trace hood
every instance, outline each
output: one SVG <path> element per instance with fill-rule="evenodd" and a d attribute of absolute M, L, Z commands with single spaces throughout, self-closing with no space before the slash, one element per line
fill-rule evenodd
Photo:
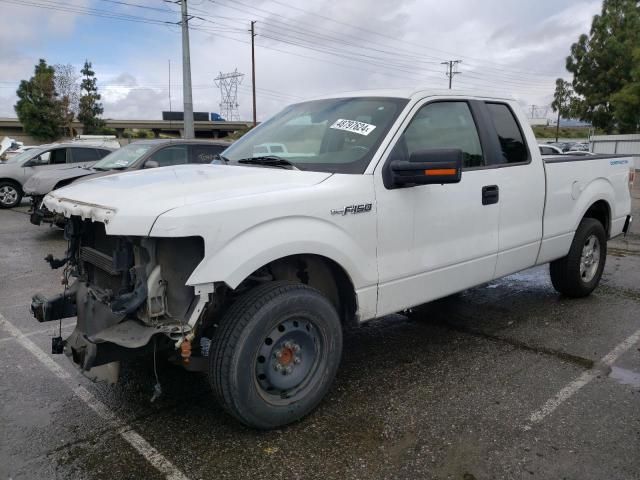
<path fill-rule="evenodd" d="M 208 165 L 186 165 L 134 171 L 94 178 L 53 191 L 45 197 L 44 204 L 51 210 L 69 216 L 74 215 L 104 223 L 107 234 L 147 235 L 159 215 L 175 208 L 218 200 L 236 198 L 283 190 L 306 187 L 320 183 L 332 174 L 328 173 L 245 166 Z"/>
<path fill-rule="evenodd" d="M 35 195 L 44 195 L 52 191 L 58 182 L 65 180 L 71 180 L 96 173 L 96 171 L 90 168 L 85 168 L 79 165 L 76 165 L 52 170 L 43 170 L 31 176 L 22 189 L 28 194 Z"/>

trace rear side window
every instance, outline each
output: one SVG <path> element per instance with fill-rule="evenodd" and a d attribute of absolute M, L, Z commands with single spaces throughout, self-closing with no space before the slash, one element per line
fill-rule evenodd
<path fill-rule="evenodd" d="M 73 148 L 69 151 L 71 151 L 71 162 L 74 163 L 95 161 L 99 159 L 94 148 Z"/>
<path fill-rule="evenodd" d="M 203 164 L 210 163 L 214 160 L 216 156 L 224 151 L 228 147 L 220 145 L 193 145 L 191 148 L 191 155 L 189 159 L 189 163 L 194 163 Z"/>
<path fill-rule="evenodd" d="M 484 166 L 483 154 L 476 126 L 468 104 L 461 102 L 438 102 L 425 105 L 417 112 L 394 148 L 391 155 L 392 159 L 408 160 L 414 152 L 424 150 L 447 148 L 463 150 L 463 168 Z"/>
<path fill-rule="evenodd" d="M 51 151 L 49 159 L 49 163 L 52 164 L 62 164 L 66 163 L 66 149 L 62 148 L 63 149 L 56 149 Z"/>
<path fill-rule="evenodd" d="M 510 108 L 506 104 L 488 103 L 486 105 L 491 116 L 498 136 L 501 147 L 503 159 L 503 163 L 520 163 L 528 161 L 528 151 L 522 133 L 516 120 Z"/>

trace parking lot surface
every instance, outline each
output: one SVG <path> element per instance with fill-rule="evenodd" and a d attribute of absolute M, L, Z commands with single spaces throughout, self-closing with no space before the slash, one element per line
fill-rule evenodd
<path fill-rule="evenodd" d="M 611 242 L 602 285 L 588 298 L 570 301 L 553 291 L 545 266 L 523 272 L 431 304 L 408 315 L 395 315 L 376 320 L 346 333 L 341 369 L 329 395 L 313 414 L 290 427 L 268 432 L 251 431 L 230 418 L 214 403 L 206 377 L 160 363 L 158 371 L 164 394 L 153 404 L 153 365 L 145 359 L 123 367 L 121 382 L 115 386 L 94 384 L 79 375 L 63 355 L 50 355 L 51 337 L 57 334 L 58 323 L 38 324 L 27 311 L 31 296 L 38 291 L 50 295 L 60 292 L 60 271 L 50 270 L 42 258 L 49 253 L 60 256 L 66 247 L 60 229 L 31 226 L 24 207 L 0 213 L 0 478 L 172 479 L 328 479 L 392 478 L 483 479 L 629 479 L 640 478 L 640 235 L 640 225 L 634 225 L 631 236 Z M 634 190 L 634 215 L 640 220 L 640 190 Z M 63 335 L 72 331 L 73 320 L 62 322 Z"/>

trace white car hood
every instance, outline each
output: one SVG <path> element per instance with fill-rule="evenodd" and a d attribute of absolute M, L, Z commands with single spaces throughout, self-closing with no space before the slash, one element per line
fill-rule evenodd
<path fill-rule="evenodd" d="M 107 234 L 148 235 L 158 216 L 175 208 L 223 199 L 235 198 L 281 190 L 312 186 L 328 178 L 331 173 L 302 171 L 260 167 L 213 165 L 188 165 L 142 170 L 92 179 L 53 191 L 45 197 L 44 203 L 49 210 L 68 216 L 76 215 L 82 218 L 105 223 Z"/>

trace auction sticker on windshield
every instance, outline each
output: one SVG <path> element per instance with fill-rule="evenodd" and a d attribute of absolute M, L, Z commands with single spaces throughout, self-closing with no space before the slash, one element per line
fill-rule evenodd
<path fill-rule="evenodd" d="M 356 133 L 366 136 L 373 131 L 377 126 L 353 120 L 342 119 L 338 119 L 330 128 L 335 129 Z"/>

